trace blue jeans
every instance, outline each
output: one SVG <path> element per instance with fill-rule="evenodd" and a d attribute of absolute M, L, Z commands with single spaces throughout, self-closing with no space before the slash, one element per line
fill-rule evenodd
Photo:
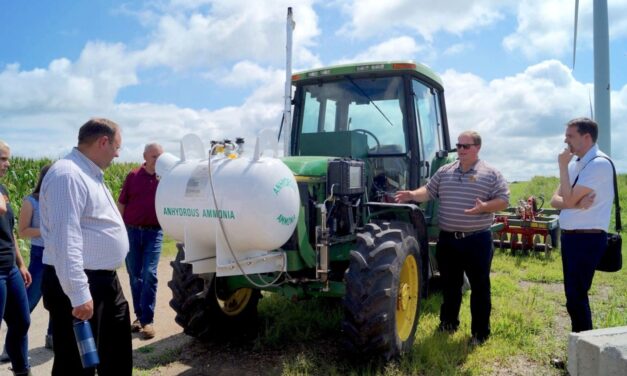
<path fill-rule="evenodd" d="M 587 233 L 561 234 L 561 246 L 565 293 L 567 310 L 571 319 L 572 331 L 577 332 L 589 330 L 593 329 L 588 293 L 591 287 L 596 267 L 602 255 L 607 243 L 607 234 L 603 232 L 601 233 Z"/>
<path fill-rule="evenodd" d="M 18 373 L 27 371 L 30 367 L 28 360 L 28 331 L 30 324 L 30 318 L 29 307 L 24 280 L 15 265 L 9 272 L 0 272 L 0 317 L 3 317 L 7 325 L 6 351 L 10 358 L 14 372 Z"/>
<path fill-rule="evenodd" d="M 31 313 L 34 310 L 42 297 L 42 288 L 41 290 L 43 275 L 43 264 L 42 260 L 44 247 L 31 244 L 30 255 L 30 262 L 28 268 L 32 278 L 32 283 L 27 289 L 27 295 L 29 303 L 29 309 Z M 47 334 L 52 334 L 50 320 L 49 322 L 47 332 Z"/>
<path fill-rule="evenodd" d="M 140 228 L 128 226 L 127 229 L 129 240 L 130 249 L 126 259 L 126 264 L 130 281 L 134 311 L 137 319 L 144 325 L 153 323 L 154 319 L 154 313 L 156 302 L 156 294 L 158 281 L 157 276 L 157 269 L 161 252 L 161 247 L 163 236 L 162 230 L 145 228 Z"/>

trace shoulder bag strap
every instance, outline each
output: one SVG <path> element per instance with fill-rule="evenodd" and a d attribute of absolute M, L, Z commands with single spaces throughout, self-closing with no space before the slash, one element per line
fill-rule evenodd
<path fill-rule="evenodd" d="M 615 230 L 618 232 L 622 231 L 622 226 L 620 214 L 620 205 L 618 192 L 617 181 L 617 177 L 615 167 L 611 159 L 607 157 L 603 156 L 595 156 L 589 161 L 584 166 L 579 172 L 572 186 L 573 187 L 575 186 L 578 180 L 580 172 L 594 159 L 597 158 L 603 158 L 608 160 L 612 167 L 613 171 L 613 181 L 614 193 L 615 215 Z"/>
<path fill-rule="evenodd" d="M 602 156 L 602 158 L 607 159 L 610 163 L 612 167 L 613 171 L 613 180 L 614 192 L 615 214 L 615 230 L 618 232 L 622 231 L 622 226 L 620 214 L 620 205 L 618 192 L 617 181 L 617 176 L 614 164 L 610 158 Z"/>

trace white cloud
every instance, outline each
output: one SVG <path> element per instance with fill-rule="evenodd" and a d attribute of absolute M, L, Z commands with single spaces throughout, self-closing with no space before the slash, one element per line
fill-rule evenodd
<path fill-rule="evenodd" d="M 95 116 L 110 118 L 122 127 L 123 144 L 119 161 L 140 161 L 144 143 L 153 141 L 161 143 L 168 152 L 178 155 L 180 139 L 187 133 L 196 133 L 208 145 L 210 140 L 233 139 L 237 137 L 244 137 L 248 145 L 247 150 L 253 150 L 255 138 L 261 129 L 271 128 L 278 132 L 281 117 L 284 79 L 285 72 L 281 70 L 264 69 L 249 62 L 242 62 L 233 69 L 231 76 L 244 71 L 260 74 L 255 81 L 258 84 L 241 106 L 224 107 L 214 111 L 199 109 L 182 108 L 174 105 L 164 105 L 149 103 L 118 103 L 108 102 L 98 107 L 80 108 L 65 111 L 19 112 L 8 114 L 0 120 L 0 127 L 11 126 L 12 131 L 2 136 L 10 144 L 21 145 L 11 151 L 16 155 L 34 158 L 45 157 L 60 158 L 75 146 L 78 129 L 88 119 Z M 30 142 L 24 143 L 25 138 Z"/>
<path fill-rule="evenodd" d="M 368 0 L 352 0 L 342 6 L 343 12 L 349 16 L 349 22 L 341 28 L 340 33 L 349 35 L 356 38 L 367 38 L 395 30 L 399 31 L 412 30 L 419 34 L 428 42 L 432 42 L 435 34 L 441 32 L 458 35 L 476 33 L 510 16 L 516 17 L 518 23 L 516 31 L 503 38 L 503 47 L 510 51 L 520 51 L 526 56 L 533 59 L 550 57 L 559 58 L 572 54 L 574 26 L 574 0 L 522 0 L 518 1 L 502 0 L 481 0 L 469 1 L 457 0 L 438 2 L 423 0 L 392 0 L 388 1 Z M 608 0 L 610 39 L 627 36 L 627 2 L 623 0 Z M 581 0 L 579 10 L 578 48 L 590 47 L 592 43 L 592 0 Z M 454 53 L 459 46 L 451 46 L 445 53 Z"/>
<path fill-rule="evenodd" d="M 390 0 L 386 1 L 372 0 L 351 0 L 343 8 L 352 20 L 342 28 L 341 32 L 350 34 L 355 37 L 369 37 L 390 29 L 397 29 L 404 28 L 414 30 L 424 37 L 428 41 L 432 40 L 433 34 L 442 31 L 455 34 L 471 31 L 490 25 L 504 18 L 500 9 L 509 5 L 513 1 L 479 0 L 470 1 L 462 0 L 435 1 L 423 0 Z"/>
<path fill-rule="evenodd" d="M 340 64 L 353 62 L 376 61 L 380 61 L 406 59 L 410 60 L 415 58 L 416 54 L 425 50 L 425 47 L 417 44 L 413 38 L 406 36 L 393 38 L 376 45 L 371 46 L 365 51 L 360 53 L 354 57 L 342 59 L 335 63 Z"/>
<path fill-rule="evenodd" d="M 252 151 L 256 134 L 263 128 L 274 128 L 277 132 L 281 115 L 280 89 L 278 95 L 273 103 L 263 102 L 264 95 L 251 96 L 241 107 L 227 107 L 214 111 L 181 108 L 173 105 L 160 105 L 147 103 L 119 104 L 95 114 L 86 112 L 58 113 L 50 113 L 43 115 L 20 114 L 6 117 L 2 120 L 2 124 L 10 124 L 14 130 L 3 139 L 11 145 L 20 145 L 12 150 L 13 155 L 32 158 L 47 157 L 58 158 L 63 156 L 75 146 L 79 127 L 91 117 L 96 116 L 109 118 L 119 124 L 122 130 L 122 146 L 119 161 L 140 161 L 144 145 L 148 142 L 160 142 L 166 150 L 178 156 L 180 139 L 187 133 L 196 133 L 208 145 L 210 140 L 220 140 L 226 138 L 245 137 L 248 147 Z M 25 138 L 30 142 L 24 143 Z"/>
<path fill-rule="evenodd" d="M 277 64 L 284 61 L 285 47 L 286 9 L 291 4 L 289 0 L 271 1 L 233 1 L 221 0 L 210 2 L 210 7 L 199 7 L 208 2 L 184 1 L 185 7 L 179 9 L 173 6 L 160 16 L 157 27 L 152 36 L 152 41 L 142 53 L 142 60 L 148 65 L 164 65 L 179 70 L 195 67 L 216 67 L 245 59 L 252 59 L 260 63 L 270 63 Z M 308 65 L 316 63 L 317 59 L 309 50 L 320 31 L 317 26 L 317 16 L 313 8 L 313 0 L 306 0 L 298 3 L 294 8 L 295 20 L 297 24 L 293 37 L 295 49 L 294 54 L 296 62 Z"/>
<path fill-rule="evenodd" d="M 170 0 L 168 7 L 172 9 L 178 9 L 182 8 L 189 9 L 195 9 L 206 5 L 210 5 L 215 1 L 211 0 Z"/>
<path fill-rule="evenodd" d="M 459 55 L 470 50 L 474 50 L 474 45 L 471 43 L 458 43 L 450 46 L 444 50 L 443 55 L 451 56 L 458 55 Z"/>
<path fill-rule="evenodd" d="M 225 107 L 215 111 L 184 109 L 173 106 L 163 106 L 148 104 L 142 106 L 134 105 L 128 105 L 117 109 L 117 116 L 123 125 L 124 149 L 120 156 L 120 160 L 127 161 L 138 160 L 141 156 L 145 142 L 154 141 L 161 143 L 165 150 L 179 156 L 179 143 L 182 137 L 189 133 L 197 134 L 207 146 L 211 140 L 222 140 L 227 138 L 233 140 L 237 137 L 243 137 L 246 142 L 246 150 L 253 151 L 255 138 L 261 129 L 271 128 L 278 132 L 280 117 L 280 101 L 269 105 L 259 102 L 251 102 L 238 107 Z"/>
<path fill-rule="evenodd" d="M 253 62 L 247 60 L 236 63 L 229 72 L 210 72 L 206 74 L 206 77 L 213 79 L 223 85 L 240 87 L 249 86 L 265 82 L 272 78 L 276 70 L 269 68 L 264 68 Z M 285 73 L 283 70 L 282 72 L 283 76 Z"/>
<path fill-rule="evenodd" d="M 548 0 L 544 1 L 530 0 L 522 0 L 518 5 L 517 17 L 518 25 L 516 32 L 505 37 L 503 41 L 504 47 L 510 51 L 519 50 L 526 56 L 532 58 L 543 56 L 559 57 L 572 54 L 574 30 L 574 10 L 575 2 L 570 0 Z M 627 3 L 623 0 L 608 0 L 608 6 L 610 38 L 617 38 L 627 35 Z M 578 39 L 578 48 L 592 45 L 592 29 L 593 19 L 592 0 L 581 0 L 579 4 Z"/>
<path fill-rule="evenodd" d="M 0 73 L 0 109 L 6 112 L 37 111 L 62 111 L 94 108 L 113 103 L 118 91 L 123 87 L 135 84 L 137 80 L 133 58 L 127 54 L 122 44 L 90 43 L 84 48 L 78 60 L 74 63 L 64 58 L 53 60 L 46 69 L 38 68 L 28 71 L 21 71 L 19 64 L 12 64 L 5 67 Z"/>
<path fill-rule="evenodd" d="M 461 131 L 469 129 L 477 130 L 484 138 L 482 157 L 499 168 L 508 179 L 513 180 L 527 179 L 536 175 L 557 175 L 556 157 L 563 146 L 563 135 L 565 123 L 572 118 L 589 115 L 588 92 L 593 87 L 575 80 L 567 66 L 555 60 L 549 60 L 529 67 L 522 73 L 488 82 L 475 75 L 453 71 L 447 71 L 442 75 L 445 86 L 449 126 L 453 140 Z M 627 106 L 618 104 L 627 97 L 627 85 L 621 91 L 612 93 L 614 106 L 612 118 L 614 122 L 627 117 Z M 613 129 L 614 143 L 627 139 L 627 135 L 614 123 Z M 614 156 L 622 170 L 627 169 L 624 152 L 615 150 Z"/>
<path fill-rule="evenodd" d="M 518 6 L 518 26 L 516 32 L 506 37 L 503 41 L 504 47 L 509 50 L 521 50 L 527 57 L 535 57 L 539 54 L 551 54 L 555 56 L 561 56 L 568 51 L 572 51 L 572 41 L 574 29 L 574 2 L 566 0 L 550 0 L 541 2 L 533 1 L 521 1 Z M 580 1 L 580 26 L 587 25 L 587 18 L 591 14 L 591 10 L 584 1 Z M 585 30 L 584 26 L 579 30 Z"/>

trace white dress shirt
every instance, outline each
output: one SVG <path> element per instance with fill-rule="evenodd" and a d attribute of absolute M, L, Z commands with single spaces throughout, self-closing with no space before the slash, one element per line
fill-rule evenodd
<path fill-rule="evenodd" d="M 588 209 L 562 209 L 559 217 L 560 227 L 567 230 L 584 229 L 595 229 L 602 230 L 607 232 L 609 227 L 611 211 L 614 197 L 613 182 L 613 171 L 611 165 L 607 159 L 601 157 L 593 158 L 597 156 L 606 156 L 595 144 L 579 161 L 575 160 L 571 161 L 568 167 L 570 183 L 572 185 L 579 175 L 576 186 L 583 186 L 592 189 L 595 195 L 593 203 Z"/>
<path fill-rule="evenodd" d="M 115 270 L 121 266 L 129 249 L 128 238 L 124 224 L 116 204 L 104 182 L 103 171 L 75 147 L 69 155 L 53 164 L 44 179 L 40 194 L 41 231 L 45 246 L 43 263 L 54 266 L 63 291 L 69 297 L 73 308 L 92 300 L 85 270 Z"/>

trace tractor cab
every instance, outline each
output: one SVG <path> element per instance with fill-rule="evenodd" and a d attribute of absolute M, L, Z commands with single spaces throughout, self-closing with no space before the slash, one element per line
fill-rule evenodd
<path fill-rule="evenodd" d="M 396 190 L 414 189 L 422 185 L 441 164 L 450 148 L 446 118 L 443 88 L 440 79 L 426 66 L 411 62 L 387 62 L 346 65 L 308 71 L 295 74 L 292 79 L 296 89 L 294 99 L 294 117 L 290 155 L 295 156 L 329 156 L 364 160 L 366 164 L 367 192 L 368 200 L 378 202 L 392 202 Z"/>

